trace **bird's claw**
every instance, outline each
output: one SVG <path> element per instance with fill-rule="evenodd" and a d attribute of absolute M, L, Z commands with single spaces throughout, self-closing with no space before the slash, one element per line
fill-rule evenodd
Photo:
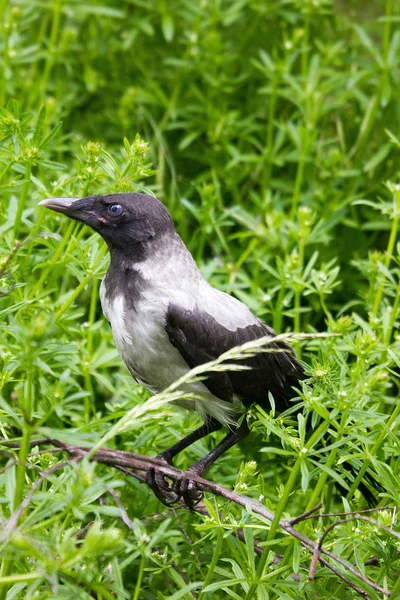
<path fill-rule="evenodd" d="M 190 470 L 186 471 L 189 476 L 176 481 L 172 486 L 165 478 L 164 475 L 152 467 L 147 473 L 147 478 L 146 482 L 156 496 L 164 505 L 169 506 L 178 503 L 181 499 L 190 510 L 194 510 L 197 505 L 201 502 L 204 494 L 196 485 L 194 481 L 190 479 Z"/>
<path fill-rule="evenodd" d="M 146 480 L 147 485 L 149 486 L 155 495 L 164 505 L 169 506 L 174 504 L 179 501 L 180 497 L 175 491 L 165 478 L 160 472 L 153 468 L 148 470 Z"/>
<path fill-rule="evenodd" d="M 191 473 L 190 470 L 186 472 L 189 476 L 181 479 L 177 481 L 173 487 L 174 491 L 178 497 L 184 501 L 186 505 L 190 510 L 194 510 L 201 501 L 204 495 L 203 491 L 199 489 L 194 481 L 189 478 Z"/>

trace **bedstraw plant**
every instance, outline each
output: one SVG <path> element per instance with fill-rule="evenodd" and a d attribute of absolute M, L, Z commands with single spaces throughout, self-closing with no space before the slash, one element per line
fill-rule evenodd
<path fill-rule="evenodd" d="M 400 597 L 399 521 L 400 487 L 399 431 L 400 175 L 400 44 L 398 0 L 220 0 L 50 1 L 3 0 L 0 4 L 0 554 L 0 599 L 220 599 L 296 600 Z M 104 446 L 150 458 L 198 425 L 197 417 L 172 407 L 180 387 L 154 398 L 131 379 L 118 356 L 99 306 L 98 290 L 108 262 L 105 244 L 86 228 L 37 207 L 43 197 L 76 195 L 143 190 L 160 198 L 169 209 L 179 231 L 209 282 L 240 299 L 280 333 L 293 332 L 292 342 L 308 373 L 301 391 L 302 413 L 276 414 L 273 399 L 269 413 L 254 405 L 247 414 L 252 437 L 222 457 L 206 477 L 229 491 L 221 497 L 210 483 L 201 514 L 162 506 L 142 481 L 108 465 Z M 176 458 L 175 468 L 184 469 L 206 453 L 210 443 L 206 438 Z M 302 535 L 314 544 L 311 552 L 298 537 Z M 338 557 L 343 563 L 333 563 L 324 550 Z"/>

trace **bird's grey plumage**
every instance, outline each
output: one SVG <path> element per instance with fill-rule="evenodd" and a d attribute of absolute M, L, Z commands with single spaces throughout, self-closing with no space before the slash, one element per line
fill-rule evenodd
<path fill-rule="evenodd" d="M 63 206 L 58 210 L 88 224 L 102 235 L 109 247 L 111 258 L 110 267 L 101 285 L 101 302 L 104 313 L 111 325 L 116 345 L 132 376 L 152 391 L 159 392 L 195 366 L 214 359 L 233 346 L 267 335 L 273 337 L 274 331 L 263 323 L 239 300 L 214 288 L 204 279 L 191 255 L 176 232 L 167 209 L 155 198 L 142 194 L 117 194 L 105 196 L 94 196 L 73 201 L 67 207 Z M 241 400 L 246 406 L 255 401 L 265 406 L 269 405 L 268 393 L 273 394 L 278 410 L 284 409 L 295 394 L 294 388 L 302 376 L 302 370 L 292 350 L 285 344 L 280 344 L 277 353 L 261 353 L 245 362 L 253 371 L 210 374 L 206 381 L 188 384 L 188 391 L 200 396 L 199 400 L 188 399 L 181 402 L 185 407 L 213 417 L 221 423 L 229 423 L 235 420 L 234 413 Z M 110 215 L 110 206 L 122 206 L 122 213 L 116 217 Z M 45 205 L 56 210 L 57 199 L 45 201 Z"/>
<path fill-rule="evenodd" d="M 147 258 L 136 262 L 131 260 L 119 261 L 118 270 L 110 269 L 101 285 L 101 300 L 103 311 L 111 325 L 116 346 L 132 375 L 141 383 L 154 392 L 159 392 L 187 373 L 191 367 L 177 347 L 172 343 L 167 329 L 168 315 L 174 306 L 194 316 L 200 311 L 206 315 L 218 320 L 227 331 L 234 332 L 238 326 L 244 327 L 258 323 L 256 317 L 237 300 L 216 290 L 205 281 L 188 251 L 177 234 L 170 232 L 151 242 Z M 179 403 L 188 409 L 193 408 L 203 415 L 207 414 L 222 422 L 232 422 L 234 403 L 214 395 L 203 383 L 191 383 L 187 391 L 201 396 L 201 400 L 184 400 Z M 117 271 L 119 282 L 114 280 Z"/>

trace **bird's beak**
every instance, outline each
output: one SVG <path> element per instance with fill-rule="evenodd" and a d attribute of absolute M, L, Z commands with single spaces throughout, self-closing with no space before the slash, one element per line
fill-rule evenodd
<path fill-rule="evenodd" d="M 49 198 L 42 201 L 38 204 L 54 211 L 65 215 L 72 219 L 79 221 L 89 226 L 96 231 L 99 231 L 99 227 L 105 222 L 104 217 L 99 216 L 96 207 L 96 200 L 92 197 L 79 198 L 58 197 L 54 198 Z"/>
<path fill-rule="evenodd" d="M 56 212 L 62 213 L 74 218 L 76 218 L 73 207 L 74 203 L 80 198 L 56 197 L 58 198 L 51 198 L 43 200 L 38 204 L 50 209 Z"/>

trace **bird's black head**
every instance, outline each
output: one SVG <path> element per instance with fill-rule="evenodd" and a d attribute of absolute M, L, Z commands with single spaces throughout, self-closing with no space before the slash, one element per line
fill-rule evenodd
<path fill-rule="evenodd" d="M 107 243 L 111 251 L 115 250 L 129 254 L 137 254 L 140 248 L 149 241 L 166 233 L 174 231 L 174 226 L 167 209 L 160 201 L 150 195 L 135 193 L 121 193 L 106 195 L 95 195 L 79 199 L 73 198 L 54 198 L 44 200 L 39 204 L 55 211 L 59 212 L 88 225 L 102 236 Z"/>

